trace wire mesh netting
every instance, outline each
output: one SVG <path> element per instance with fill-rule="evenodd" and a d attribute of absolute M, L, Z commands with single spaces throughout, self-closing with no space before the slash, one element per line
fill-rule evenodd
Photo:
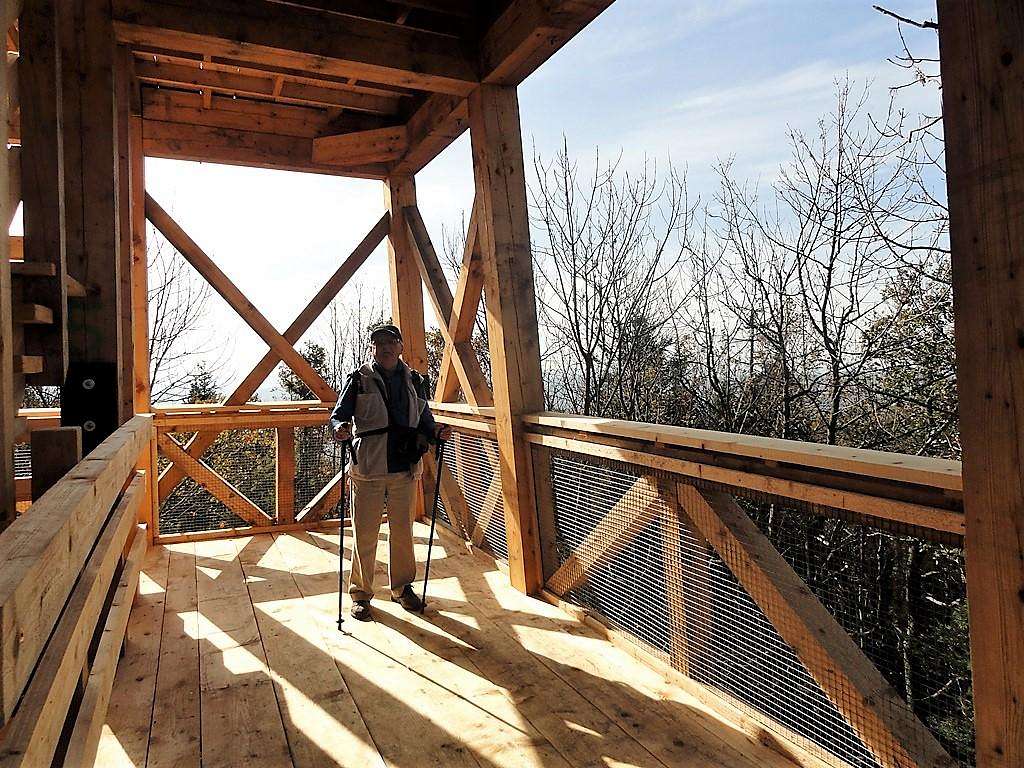
<path fill-rule="evenodd" d="M 549 584 L 567 598 L 601 615 L 609 624 L 699 682 L 716 689 L 784 737 L 795 738 L 827 761 L 867 767 L 878 765 L 868 748 L 720 557 L 659 492 L 678 477 L 653 475 L 638 467 L 555 451 L 550 460 L 558 561 Z M 956 577 L 958 554 L 948 548 L 904 539 L 839 520 L 826 520 L 803 511 L 804 519 L 782 516 L 777 509 L 746 504 L 759 524 L 767 514 L 772 522 L 761 529 L 896 689 L 907 698 L 906 709 L 913 709 L 957 760 L 971 762 L 968 734 L 973 723 L 964 687 L 969 681 L 965 609 L 962 598 L 962 568 Z M 937 579 L 927 594 L 932 599 L 946 587 L 941 606 L 933 606 L 929 599 L 915 600 L 913 609 L 907 609 L 906 584 Z M 933 657 L 951 645 L 958 650 L 937 664 Z M 944 580 L 935 577 L 940 562 L 955 575 Z M 909 581 L 895 573 L 900 563 L 911 565 Z"/>
<path fill-rule="evenodd" d="M 440 502 L 439 519 L 457 534 L 502 560 L 508 561 L 507 535 L 504 516 L 504 502 L 501 483 L 498 447 L 495 439 L 482 435 L 456 431 L 444 446 L 444 464 L 454 477 L 464 497 L 469 514 L 469 521 L 451 520 L 442 498 Z"/>
<path fill-rule="evenodd" d="M 299 515 L 308 506 L 318 500 L 326 487 L 328 492 L 322 496 L 320 517 L 324 519 L 338 519 L 341 514 L 342 491 L 340 477 L 342 469 L 343 444 L 333 440 L 328 425 L 295 427 L 295 475 L 294 484 L 295 514 Z"/>
<path fill-rule="evenodd" d="M 274 431 L 270 429 L 240 429 L 221 432 L 203 454 L 202 460 L 232 486 L 272 519 L 275 515 L 276 493 L 276 472 Z M 190 477 L 186 477 L 160 504 L 159 532 L 163 535 L 199 532 L 252 525 L 236 514 Z M 170 434 L 180 446 L 185 447 L 192 433 Z M 161 471 L 169 462 L 160 454 Z"/>

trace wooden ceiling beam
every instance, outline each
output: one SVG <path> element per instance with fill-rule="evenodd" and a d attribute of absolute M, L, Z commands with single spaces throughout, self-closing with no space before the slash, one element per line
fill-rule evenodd
<path fill-rule="evenodd" d="M 485 83 L 516 86 L 612 4 L 613 0 L 513 0 L 484 35 L 480 45 L 480 66 Z"/>
<path fill-rule="evenodd" d="M 312 139 L 232 129 L 150 120 L 144 121 L 144 153 L 150 157 L 217 163 L 250 167 L 383 180 L 389 170 L 385 164 L 340 167 L 314 163 L 312 159 Z"/>
<path fill-rule="evenodd" d="M 329 118 L 325 110 L 313 108 L 215 96 L 207 109 L 203 104 L 202 97 L 196 93 L 146 87 L 142 89 L 143 116 L 147 119 L 165 122 L 173 122 L 305 138 L 312 138 L 328 131 Z"/>
<path fill-rule="evenodd" d="M 403 87 L 342 76 L 335 76 L 322 72 L 311 72 L 217 56 L 209 57 L 182 51 L 171 51 L 161 48 L 137 45 L 133 50 L 138 60 L 169 63 L 208 68 L 233 74 L 242 74 L 257 77 L 282 77 L 297 82 L 315 86 L 390 97 L 411 97 L 418 92 Z"/>
<path fill-rule="evenodd" d="M 481 43 L 479 71 L 484 82 L 517 85 L 611 4 L 614 0 L 513 0 L 484 36 Z M 414 174 L 463 133 L 468 125 L 466 100 L 433 93 L 409 119 L 409 148 L 405 155 L 396 161 L 392 169 L 393 174 Z"/>
<path fill-rule="evenodd" d="M 359 165 L 378 162 L 383 163 L 392 161 L 403 155 L 408 146 L 408 137 L 406 125 L 320 137 L 313 140 L 313 161 L 319 163 L 333 165 Z"/>
<path fill-rule="evenodd" d="M 287 81 L 280 75 L 255 76 L 246 74 L 225 72 L 210 68 L 201 69 L 183 64 L 162 63 L 149 60 L 136 60 L 135 73 L 140 81 L 166 85 L 186 87 L 274 99 L 278 99 L 325 106 L 335 106 L 372 113 L 393 115 L 399 112 L 400 99 L 396 96 L 381 96 Z"/>
<path fill-rule="evenodd" d="M 387 83 L 421 90 L 467 95 L 479 81 L 476 63 L 457 38 L 382 22 L 278 5 L 264 0 L 207 0 L 201 5 L 183 0 L 114 0 L 115 27 L 119 41 L 135 46 L 142 45 L 292 68 Z"/>

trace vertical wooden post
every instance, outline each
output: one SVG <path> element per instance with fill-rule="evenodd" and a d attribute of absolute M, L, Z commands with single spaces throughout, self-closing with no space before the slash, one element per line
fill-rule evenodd
<path fill-rule="evenodd" d="M 409 366 L 425 375 L 428 370 L 424 319 L 423 286 L 403 209 L 416 204 L 415 181 L 410 177 L 393 177 L 385 182 L 385 203 L 391 217 L 391 225 L 388 240 L 388 250 L 391 292 L 392 322 L 399 327 L 403 335 L 404 359 Z M 414 518 L 422 518 L 424 509 L 424 486 L 427 481 L 425 476 L 414 504 Z"/>
<path fill-rule="evenodd" d="M 14 360 L 13 337 L 12 293 L 7 231 L 0 232 L 0 531 L 14 520 L 16 507 L 14 473 L 14 442 L 17 410 L 21 403 L 14 400 Z M 0 215 L 7 219 L 9 176 L 6 143 L 0 149 L 3 153 L 0 165 Z M 2 66 L 0 74 L 0 125 L 5 125 L 7 120 L 7 68 Z M 15 20 L 8 17 L 6 4 L 0 17 L 5 29 Z"/>
<path fill-rule="evenodd" d="M 82 459 L 82 442 L 81 429 L 77 427 L 59 427 L 57 428 L 37 430 L 32 434 L 31 447 L 32 463 L 31 494 L 33 503 L 39 498 Z"/>
<path fill-rule="evenodd" d="M 276 512 L 278 524 L 287 524 L 295 521 L 294 484 L 295 474 L 295 444 L 294 437 L 295 431 L 292 426 L 277 428 L 275 432 L 276 438 Z"/>
<path fill-rule="evenodd" d="M 500 461 L 509 554 L 509 571 L 511 583 L 520 590 L 532 594 L 543 586 L 542 565 L 533 464 L 522 420 L 523 414 L 543 410 L 544 402 L 522 144 L 517 94 L 515 87 L 482 85 L 468 98 L 474 171 L 478 210 L 478 234 L 485 272 L 484 283 L 492 370 L 495 416 Z"/>
<path fill-rule="evenodd" d="M 130 82 L 125 107 L 128 111 L 128 199 L 126 205 L 129 212 L 130 244 L 130 323 L 132 339 L 132 382 L 133 412 L 138 413 L 152 413 L 149 347 L 147 224 L 145 213 L 145 159 L 143 147 L 143 121 L 137 83 Z M 148 540 L 151 545 L 156 532 L 159 513 L 158 470 L 158 455 L 155 430 L 151 437 L 149 449 L 138 467 L 147 472 L 147 493 L 143 504 L 140 522 L 146 523 Z"/>
<path fill-rule="evenodd" d="M 415 181 L 409 177 L 389 178 L 385 183 L 385 203 L 391 216 L 391 225 L 388 242 L 388 249 L 391 291 L 392 322 L 400 328 L 403 336 L 404 358 L 411 367 L 423 373 L 427 373 L 427 358 L 424 319 L 423 286 L 405 219 L 403 208 L 416 204 Z"/>
<path fill-rule="evenodd" d="M 120 371 L 120 390 L 122 420 L 129 418 L 136 412 L 135 406 L 134 383 L 135 373 L 133 313 L 134 296 L 132 290 L 133 268 L 133 230 L 131 196 L 131 141 L 130 137 L 131 109 L 131 93 L 133 89 L 133 68 L 131 51 L 125 46 L 117 46 L 114 63 L 115 77 L 116 142 L 118 171 L 118 202 L 117 211 L 118 221 L 119 319 L 122 350 L 122 363 Z"/>
<path fill-rule="evenodd" d="M 30 377 L 33 384 L 58 386 L 62 384 L 68 361 L 68 348 L 65 324 L 67 309 L 63 177 L 61 62 L 57 42 L 57 4 L 52 0 L 26 0 L 19 22 L 19 65 L 22 150 L 24 252 L 26 261 L 54 264 L 54 278 L 25 281 L 22 287 L 24 300 L 45 306 L 53 312 L 53 324 L 35 328 L 25 337 L 26 353 L 44 357 L 43 372 Z"/>
<path fill-rule="evenodd" d="M 979 0 L 967 3 L 939 0 L 940 51 L 953 276 L 958 386 L 966 525 L 965 544 L 978 767 L 1024 765 L 1024 208 L 1024 3 L 1019 0 Z"/>
<path fill-rule="evenodd" d="M 114 67 L 116 48 L 109 0 L 69 0 L 62 4 L 58 23 L 62 68 L 62 101 L 67 265 L 69 274 L 88 288 L 87 296 L 73 303 L 69 311 L 69 371 L 77 364 L 102 367 L 101 383 L 88 396 L 88 415 L 80 415 L 83 427 L 93 420 L 97 427 L 82 437 L 86 450 L 127 419 L 126 399 L 121 396 L 123 355 L 121 288 L 121 228 L 118 214 L 120 165 L 118 154 Z M 67 387 L 62 395 L 64 424 L 76 423 L 78 417 L 70 415 Z"/>

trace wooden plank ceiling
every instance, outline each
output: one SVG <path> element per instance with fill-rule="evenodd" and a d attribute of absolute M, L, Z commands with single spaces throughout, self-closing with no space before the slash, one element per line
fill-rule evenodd
<path fill-rule="evenodd" d="M 604 0 L 235 0 L 113 0 L 116 38 L 132 50 L 132 65 L 140 86 L 137 106 L 144 118 L 145 153 L 150 156 L 207 161 L 372 178 L 414 174 L 467 128 L 466 96 L 481 82 L 517 84 L 613 2 Z"/>

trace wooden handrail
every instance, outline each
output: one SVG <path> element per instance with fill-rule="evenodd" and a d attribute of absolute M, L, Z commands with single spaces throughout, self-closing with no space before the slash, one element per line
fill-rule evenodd
<path fill-rule="evenodd" d="M 111 585 L 118 586 L 122 602 L 134 593 L 146 540 L 145 531 L 136 527 L 149 478 L 134 468 L 149 451 L 154 434 L 152 415 L 138 415 L 120 427 L 35 502 L 0 535 L 0 713 L 5 724 L 0 736 L 0 767 L 49 764 L 56 753 L 75 692 L 94 662 L 103 661 L 102 672 L 92 681 L 89 699 L 97 705 L 80 711 L 92 720 L 78 744 L 87 751 L 94 746 L 95 720 L 102 722 L 108 692 L 110 659 L 120 648 L 120 639 L 108 641 L 101 655 L 92 655 L 89 647 L 99 628 L 108 627 L 123 636 L 126 608 L 110 609 Z"/>

